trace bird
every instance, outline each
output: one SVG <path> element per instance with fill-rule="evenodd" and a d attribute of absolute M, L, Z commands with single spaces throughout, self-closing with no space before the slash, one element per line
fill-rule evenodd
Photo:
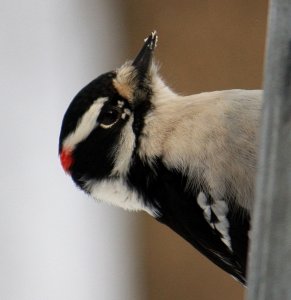
<path fill-rule="evenodd" d="M 154 51 L 157 45 L 158 36 L 155 30 L 145 40 L 135 59 L 127 61 L 115 70 L 104 73 L 89 83 L 75 96 L 65 112 L 59 137 L 59 155 L 61 164 L 64 170 L 72 179 L 77 187 L 97 200 L 131 211 L 144 211 L 161 223 L 169 227 L 215 264 L 246 286 L 246 272 L 251 216 L 254 199 L 254 186 L 256 170 L 259 125 L 262 103 L 262 91 L 237 89 L 206 92 L 185 96 L 175 93 L 165 82 L 159 73 L 159 68 L 154 58 Z"/>

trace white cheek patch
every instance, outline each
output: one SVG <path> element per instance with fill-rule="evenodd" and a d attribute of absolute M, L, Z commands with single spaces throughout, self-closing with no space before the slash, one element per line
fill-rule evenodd
<path fill-rule="evenodd" d="M 77 126 L 75 130 L 67 136 L 63 143 L 63 148 L 66 149 L 73 150 L 77 144 L 86 139 L 92 131 L 97 125 L 96 121 L 99 114 L 104 104 L 108 99 L 109 98 L 99 98 L 93 103 L 89 109 L 83 116 L 79 121 Z"/>
<path fill-rule="evenodd" d="M 133 152 L 134 152 L 135 144 L 135 136 L 132 129 L 133 117 L 130 117 L 128 121 L 122 130 L 119 142 L 113 154 L 114 158 L 114 167 L 111 173 L 111 176 L 125 176 L 129 170 Z"/>
<path fill-rule="evenodd" d="M 135 191 L 129 189 L 124 182 L 120 179 L 111 179 L 107 180 L 98 181 L 92 180 L 86 181 L 85 189 L 89 192 L 94 199 L 116 206 L 120 207 L 126 210 L 133 211 L 144 211 L 156 218 L 159 214 L 157 210 L 151 207 L 144 206 L 144 202 Z"/>

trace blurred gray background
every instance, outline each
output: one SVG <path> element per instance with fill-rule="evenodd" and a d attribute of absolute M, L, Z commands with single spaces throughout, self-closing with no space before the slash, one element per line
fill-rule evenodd
<path fill-rule="evenodd" d="M 228 275 L 210 263 L 173 232 L 143 214 L 130 213 L 95 202 L 76 189 L 60 166 L 57 153 L 59 132 L 63 115 L 70 101 L 83 86 L 102 73 L 120 66 L 126 59 L 134 57 L 146 36 L 154 29 L 158 29 L 159 41 L 156 56 L 161 65 L 161 74 L 173 89 L 183 94 L 222 89 L 241 88 L 261 88 L 266 23 L 267 1 L 226 0 L 218 1 L 194 1 L 80 0 L 20 1 L 2 1 L 0 10 L 1 84 L 1 103 L 0 134 L 1 141 L 0 196 L 0 299 L 7 300 L 82 300 L 163 300 L 187 299 L 212 300 L 243 299 L 243 288 Z"/>

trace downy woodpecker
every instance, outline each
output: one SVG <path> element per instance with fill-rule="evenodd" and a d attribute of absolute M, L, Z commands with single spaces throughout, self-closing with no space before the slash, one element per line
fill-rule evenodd
<path fill-rule="evenodd" d="M 157 42 L 157 35 L 154 31 L 146 40 L 135 60 L 127 62 L 118 69 L 104 74 L 92 81 L 79 92 L 69 106 L 64 116 L 59 141 L 59 152 L 61 163 L 65 171 L 70 175 L 77 186 L 94 198 L 129 210 L 146 212 L 175 231 L 218 266 L 245 284 L 246 265 L 250 222 L 250 212 L 254 195 L 254 177 L 256 165 L 257 134 L 259 123 L 262 93 L 258 90 L 230 90 L 210 92 L 187 96 L 177 95 L 163 82 L 153 61 L 153 52 Z"/>

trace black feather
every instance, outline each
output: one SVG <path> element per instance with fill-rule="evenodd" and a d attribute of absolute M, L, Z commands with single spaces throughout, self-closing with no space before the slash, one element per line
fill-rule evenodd
<path fill-rule="evenodd" d="M 241 208 L 230 207 L 227 217 L 230 223 L 230 235 L 232 243 L 233 253 L 221 240 L 220 234 L 208 224 L 200 207 L 197 202 L 197 198 L 199 193 L 204 190 L 207 196 L 207 187 L 204 187 L 200 184 L 192 185 L 197 187 L 191 190 L 187 187 L 188 179 L 176 170 L 166 168 L 160 159 L 156 159 L 154 164 L 150 165 L 142 161 L 136 156 L 132 165 L 128 178 L 128 183 L 131 188 L 137 190 L 139 194 L 143 197 L 145 204 L 159 212 L 156 220 L 168 226 L 191 244 L 199 251 L 217 265 L 235 277 L 240 281 L 245 284 L 246 263 L 248 239 L 247 234 L 249 227 L 249 214 Z M 210 197 L 210 201 L 214 201 Z"/>

